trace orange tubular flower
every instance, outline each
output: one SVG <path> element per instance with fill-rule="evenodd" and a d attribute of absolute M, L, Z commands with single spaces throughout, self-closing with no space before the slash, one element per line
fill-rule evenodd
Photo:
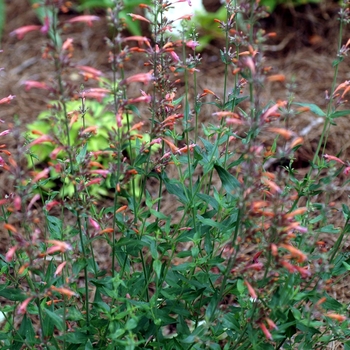
<path fill-rule="evenodd" d="M 11 262 L 13 260 L 15 253 L 18 248 L 18 246 L 13 246 L 15 247 L 11 247 L 8 252 L 7 252 L 5 256 L 5 260 L 8 262 Z"/>
<path fill-rule="evenodd" d="M 211 115 L 219 117 L 219 119 L 223 118 L 224 117 L 234 117 L 232 118 L 240 119 L 240 116 L 236 113 L 228 111 L 223 111 L 219 112 L 216 112 Z"/>
<path fill-rule="evenodd" d="M 126 210 L 128 207 L 129 206 L 125 205 L 117 209 L 115 213 L 118 213 Z"/>
<path fill-rule="evenodd" d="M 144 17 L 140 15 L 129 13 L 127 14 L 131 17 L 133 21 L 138 20 L 144 21 L 150 24 L 151 22 L 147 19 Z"/>
<path fill-rule="evenodd" d="M 41 26 L 37 25 L 28 25 L 26 26 L 25 26 L 18 28 L 10 33 L 10 35 L 15 36 L 13 35 L 17 36 L 18 41 L 19 40 L 23 39 L 26 34 L 32 31 L 39 30 L 41 29 Z"/>
<path fill-rule="evenodd" d="M 16 234 L 17 232 L 17 230 L 13 225 L 6 223 L 4 224 L 4 228 L 11 232 Z"/>
<path fill-rule="evenodd" d="M 180 149 L 177 147 L 171 142 L 164 138 L 161 139 L 170 147 L 172 153 L 175 153 Z"/>
<path fill-rule="evenodd" d="M 50 143 L 54 144 L 55 142 L 51 136 L 47 135 L 41 135 L 43 136 L 39 137 L 31 142 L 29 145 L 30 148 L 31 146 L 47 142 Z"/>
<path fill-rule="evenodd" d="M 293 135 L 294 137 L 295 133 L 289 130 L 283 128 L 271 127 L 267 129 L 268 131 L 279 134 L 287 140 L 289 140 Z"/>
<path fill-rule="evenodd" d="M 287 101 L 280 101 L 278 102 L 263 113 L 261 117 L 261 120 L 266 121 L 268 121 L 270 116 L 276 115 L 276 111 L 277 112 L 279 108 L 284 107 L 287 105 Z"/>
<path fill-rule="evenodd" d="M 293 140 L 289 146 L 290 149 L 292 149 L 297 146 L 301 145 L 303 142 L 303 138 L 301 137 L 297 137 L 297 138 Z"/>
<path fill-rule="evenodd" d="M 271 331 L 271 329 L 275 329 L 277 330 L 278 328 L 276 324 L 269 318 L 266 317 L 265 319 L 270 329 Z"/>
<path fill-rule="evenodd" d="M 338 157 L 326 154 L 325 153 L 324 158 L 325 158 L 329 161 L 331 161 L 332 160 L 344 165 L 346 163 L 344 162 L 339 158 Z"/>
<path fill-rule="evenodd" d="M 82 16 L 77 16 L 73 18 L 66 21 L 68 23 L 84 22 L 88 24 L 88 26 L 92 26 L 92 22 L 100 20 L 101 19 L 97 16 L 91 15 L 80 15 Z"/>
<path fill-rule="evenodd" d="M 181 147 L 183 148 L 178 149 L 178 151 L 177 152 L 181 154 L 187 153 L 189 151 L 193 150 L 194 147 L 195 149 L 196 144 L 190 144 L 192 145 Z"/>
<path fill-rule="evenodd" d="M 107 228 L 103 230 L 98 233 L 100 235 L 106 233 L 112 233 L 113 232 L 113 228 Z"/>
<path fill-rule="evenodd" d="M 262 183 L 269 187 L 270 190 L 273 194 L 278 193 L 282 193 L 282 191 L 280 187 L 274 182 L 266 178 L 262 178 Z"/>
<path fill-rule="evenodd" d="M 302 252 L 298 249 L 290 245 L 286 244 L 280 244 L 281 247 L 289 251 L 291 254 L 293 258 L 297 259 L 298 262 L 303 262 L 307 260 L 307 256 Z"/>
<path fill-rule="evenodd" d="M 252 286 L 251 287 L 250 283 L 245 280 L 244 281 L 244 282 L 247 287 L 249 293 L 251 297 L 255 300 L 258 298 L 256 293 Z"/>
<path fill-rule="evenodd" d="M 285 218 L 288 219 L 294 218 L 295 216 L 304 214 L 308 210 L 307 207 L 301 207 L 291 212 L 284 215 Z"/>
<path fill-rule="evenodd" d="M 69 298 L 73 296 L 77 296 L 78 295 L 74 292 L 66 288 L 58 288 L 52 285 L 50 288 L 50 289 L 59 293 L 68 297 Z"/>
<path fill-rule="evenodd" d="M 36 172 L 32 172 L 34 173 L 34 177 L 32 180 L 33 183 L 35 183 L 41 180 L 42 179 L 47 178 L 48 175 L 50 171 L 50 168 L 47 168 L 45 169 L 40 172 L 36 174 L 35 173 Z"/>
<path fill-rule="evenodd" d="M 259 326 L 267 339 L 270 340 L 272 340 L 273 339 L 271 334 L 267 328 L 264 323 L 260 323 Z"/>
<path fill-rule="evenodd" d="M 47 90 L 49 89 L 48 85 L 45 83 L 36 81 L 28 80 L 24 82 L 25 87 L 25 91 L 27 91 L 31 89 L 31 88 L 35 88 Z"/>
<path fill-rule="evenodd" d="M 7 97 L 3 98 L 0 100 L 0 104 L 10 103 L 10 101 L 14 99 L 16 96 L 14 95 L 10 95 Z"/>
<path fill-rule="evenodd" d="M 55 240 L 47 240 L 48 245 L 49 244 L 53 244 L 55 246 L 53 247 L 58 247 L 60 252 L 66 252 L 68 250 L 72 250 L 72 246 L 70 244 L 63 241 Z"/>
<path fill-rule="evenodd" d="M 139 130 L 139 132 L 144 124 L 144 122 L 140 122 L 135 124 L 134 124 L 130 130 L 130 131 L 135 130 Z"/>
<path fill-rule="evenodd" d="M 285 82 L 286 78 L 285 75 L 281 74 L 274 74 L 276 75 L 272 75 L 267 78 L 268 81 L 273 82 Z"/>
<path fill-rule="evenodd" d="M 340 315 L 341 314 L 331 313 L 327 313 L 325 316 L 330 318 L 334 320 L 339 322 L 343 322 L 347 319 L 346 316 Z"/>
<path fill-rule="evenodd" d="M 136 74 L 132 76 L 125 79 L 123 83 L 128 84 L 132 82 L 140 82 L 146 85 L 147 84 L 151 81 L 153 80 L 153 75 L 150 71 L 149 73 L 142 73 Z"/>
<path fill-rule="evenodd" d="M 103 75 L 103 73 L 101 71 L 89 66 L 77 66 L 77 67 L 83 75 L 84 74 L 88 73 L 90 77 L 94 79 L 98 79 L 99 77 Z"/>
<path fill-rule="evenodd" d="M 17 311 L 17 314 L 25 314 L 27 310 L 27 307 L 29 303 L 33 298 L 34 297 L 30 297 L 28 298 L 21 303 Z"/>
<path fill-rule="evenodd" d="M 65 261 L 60 264 L 59 265 L 56 270 L 54 274 L 54 278 L 55 277 L 61 274 L 63 269 L 65 266 L 67 262 Z"/>
<path fill-rule="evenodd" d="M 147 37 L 137 36 L 131 36 L 124 38 L 123 41 L 134 41 L 143 42 L 147 44 L 149 44 L 149 39 Z"/>

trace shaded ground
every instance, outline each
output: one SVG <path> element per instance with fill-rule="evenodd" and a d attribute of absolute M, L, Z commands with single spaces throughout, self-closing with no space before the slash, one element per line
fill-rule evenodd
<path fill-rule="evenodd" d="M 338 23 L 336 17 L 336 6 L 329 2 L 317 8 L 308 5 L 298 13 L 292 13 L 296 10 L 282 10 L 270 21 L 265 21 L 262 25 L 277 32 L 277 38 L 266 47 L 266 59 L 276 72 L 283 72 L 289 82 L 294 82 L 293 92 L 295 96 L 295 101 L 316 103 L 322 108 L 326 107 L 325 91 L 330 90 L 333 76 L 332 62 L 336 56 Z M 2 42 L 3 52 L 0 56 L 0 66 L 6 69 L 1 72 L 0 89 L 0 96 L 16 95 L 17 97 L 10 105 L 0 109 L 0 119 L 10 121 L 16 114 L 24 131 L 25 124 L 34 120 L 40 111 L 46 108 L 47 94 L 41 90 L 25 91 L 23 82 L 27 80 L 45 81 L 50 78 L 51 64 L 41 60 L 41 48 L 45 44 L 39 32 L 34 32 L 27 35 L 24 40 L 19 41 L 8 33 L 19 27 L 29 24 L 39 24 L 35 14 L 25 0 L 14 0 L 7 3 L 7 20 Z M 105 23 L 101 21 L 92 27 L 84 25 L 75 25 L 73 30 L 77 30 L 76 35 L 70 31 L 70 37 L 76 38 L 74 60 L 81 65 L 93 66 L 105 72 L 109 71 L 107 60 L 108 52 L 102 38 L 108 34 Z M 321 132 L 322 126 L 315 115 L 306 113 L 294 120 L 290 120 L 291 129 L 302 134 L 305 138 L 304 146 L 299 150 L 297 162 L 301 171 L 305 171 L 317 144 L 317 140 Z M 214 91 L 222 91 L 222 77 L 223 67 L 220 61 L 218 43 L 211 44 L 203 54 L 203 64 L 198 75 L 199 89 L 208 88 Z M 331 131 L 327 151 L 331 154 L 337 154 L 342 150 L 342 160 L 350 159 L 348 130 L 349 120 L 343 117 Z M 287 93 L 286 85 L 279 83 L 269 83 L 265 89 L 265 99 L 286 99 Z M 8 175 L 0 170 L 0 198 L 7 194 L 11 187 Z M 340 66 L 338 83 L 350 79 L 350 59 Z M 7 233 L 0 232 L 0 254 L 7 250 Z M 16 143 L 12 136 L 0 141 L 9 145 L 12 152 L 16 151 Z M 136 66 L 136 73 L 143 69 L 141 62 L 134 61 L 129 67 L 128 75 L 132 75 L 132 70 Z M 340 286 L 336 292 L 343 300 L 350 298 L 347 289 Z M 339 198 L 347 201 L 348 191 L 339 193 Z M 211 117 L 209 113 L 201 116 L 203 122 Z M 107 257 L 105 253 L 101 246 L 101 253 Z M 344 248 L 348 249 L 349 241 Z M 169 208 L 173 204 L 169 200 Z"/>

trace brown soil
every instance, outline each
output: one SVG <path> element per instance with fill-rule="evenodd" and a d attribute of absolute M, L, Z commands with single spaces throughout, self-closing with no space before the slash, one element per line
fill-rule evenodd
<path fill-rule="evenodd" d="M 280 8 L 270 20 L 263 20 L 262 26 L 277 33 L 277 37 L 266 46 L 266 59 L 276 72 L 282 72 L 287 76 L 287 81 L 295 83 L 295 101 L 314 103 L 322 108 L 326 107 L 325 91 L 330 90 L 333 76 L 332 62 L 336 57 L 338 23 L 337 18 L 337 5 L 325 0 L 319 7 L 308 5 L 299 9 L 286 9 Z M 41 49 L 45 43 L 39 32 L 29 33 L 23 40 L 19 41 L 8 33 L 19 27 L 31 24 L 39 24 L 35 14 L 26 1 L 20 0 L 7 1 L 6 7 L 7 17 L 2 43 L 3 52 L 0 56 L 0 66 L 5 68 L 1 73 L 0 96 L 16 95 L 16 99 L 10 104 L 0 109 L 0 118 L 10 123 L 16 115 L 23 131 L 26 125 L 35 119 L 39 112 L 46 108 L 47 94 L 41 90 L 25 91 L 23 84 L 26 80 L 45 81 L 50 78 L 50 63 L 41 59 Z M 83 25 L 76 25 L 71 30 L 69 36 L 75 39 L 74 61 L 80 64 L 94 67 L 105 72 L 109 71 L 107 60 L 108 52 L 102 38 L 108 35 L 105 23 L 101 21 L 90 27 Z M 316 147 L 317 140 L 321 132 L 322 124 L 317 122 L 317 117 L 310 113 L 306 113 L 290 122 L 291 129 L 304 134 L 305 141 L 297 156 L 301 168 L 306 168 Z M 222 67 L 219 56 L 219 42 L 211 44 L 203 53 L 203 64 L 198 76 L 199 90 L 208 87 L 214 91 L 222 91 Z M 332 127 L 327 148 L 328 154 L 337 154 L 341 151 L 343 160 L 350 159 L 350 142 L 347 129 L 350 121 L 345 117 L 337 120 L 337 126 Z M 287 91 L 286 86 L 279 83 L 266 84 L 264 94 L 266 101 L 286 98 Z M 6 172 L 0 171 L 0 199 L 10 193 L 11 181 Z M 350 79 L 350 60 L 346 59 L 340 66 L 338 83 Z M 8 248 L 8 232 L 0 232 L 0 253 L 4 254 Z M 6 143 L 12 152 L 16 152 L 17 146 L 12 136 L 1 140 L 1 143 Z M 133 61 L 129 68 L 139 72 L 142 67 L 141 63 Z M 341 291 L 343 286 L 339 286 L 338 297 L 344 300 L 349 300 L 350 296 Z M 347 192 L 338 195 L 347 202 Z M 202 121 L 212 117 L 208 114 L 202 116 Z M 345 36 L 343 42 L 348 41 Z M 345 248 L 348 249 L 349 241 Z"/>

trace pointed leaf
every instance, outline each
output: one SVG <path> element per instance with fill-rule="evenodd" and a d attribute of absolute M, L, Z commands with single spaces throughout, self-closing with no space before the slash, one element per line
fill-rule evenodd
<path fill-rule="evenodd" d="M 307 107 L 311 110 L 310 111 L 319 116 L 324 117 L 327 115 L 316 105 L 311 103 L 293 103 L 296 105 L 303 107 Z"/>
<path fill-rule="evenodd" d="M 233 190 L 234 191 L 240 188 L 241 186 L 240 182 L 231 174 L 225 169 L 221 166 L 217 164 L 214 165 L 214 166 L 219 176 L 223 186 L 227 192 L 227 193 L 231 194 Z"/>

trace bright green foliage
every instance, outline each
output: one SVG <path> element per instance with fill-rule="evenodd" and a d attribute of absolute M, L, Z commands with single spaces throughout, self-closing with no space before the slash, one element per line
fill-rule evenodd
<path fill-rule="evenodd" d="M 319 3 L 323 0 L 261 0 L 261 5 L 262 5 L 266 6 L 269 11 L 269 12 L 273 12 L 275 9 L 277 5 L 282 5 L 296 7 L 302 5 L 304 5 L 310 3 Z"/>

